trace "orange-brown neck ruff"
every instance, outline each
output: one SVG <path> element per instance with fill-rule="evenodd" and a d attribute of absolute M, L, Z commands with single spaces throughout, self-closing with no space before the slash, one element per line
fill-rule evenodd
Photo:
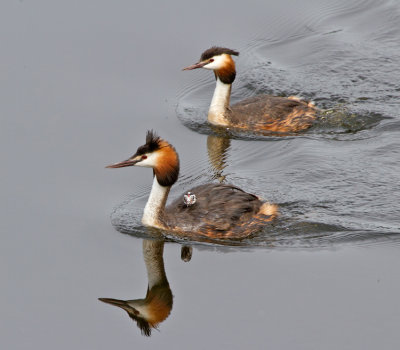
<path fill-rule="evenodd" d="M 220 68 L 216 70 L 214 70 L 215 75 L 225 84 L 231 84 L 234 82 L 236 75 L 235 63 L 234 62 L 230 55 L 224 54 L 224 65 Z"/>
<path fill-rule="evenodd" d="M 165 320 L 169 315 L 172 309 L 173 299 L 172 292 L 167 282 L 166 284 L 153 287 L 152 289 L 148 291 L 145 301 L 146 305 L 147 320 L 153 328 L 156 328 L 158 324 Z"/>
<path fill-rule="evenodd" d="M 164 140 L 160 140 L 160 149 L 156 151 L 158 155 L 158 161 L 154 169 L 154 173 L 157 179 L 158 183 L 162 186 L 171 186 L 177 181 L 179 174 L 179 159 L 178 155 L 173 146 Z"/>
<path fill-rule="evenodd" d="M 173 146 L 163 140 L 159 139 L 158 141 L 159 145 L 158 149 L 154 152 L 156 161 L 153 167 L 154 174 L 155 176 L 150 194 L 143 213 L 142 223 L 147 226 L 162 228 L 165 228 L 164 219 L 164 214 L 165 206 L 170 189 L 170 188 L 177 180 L 179 173 L 179 158 Z"/>
<path fill-rule="evenodd" d="M 137 325 L 144 336 L 150 336 L 152 329 L 157 329 L 157 326 L 167 318 L 171 311 L 173 303 L 173 296 L 167 280 L 165 284 L 156 286 L 149 290 L 148 291 L 145 299 L 139 299 L 127 301 L 121 301 L 114 299 L 107 299 L 113 302 L 110 302 L 102 298 L 101 300 L 123 308 L 128 314 L 132 320 L 136 321 Z"/>
<path fill-rule="evenodd" d="M 208 121 L 212 124 L 222 126 L 230 126 L 230 122 L 227 118 L 229 114 L 229 110 L 231 90 L 231 85 L 235 79 L 236 73 L 235 64 L 231 56 L 227 54 L 222 54 L 223 64 L 221 64 L 221 68 L 215 69 L 214 72 L 216 79 L 216 84 L 212 100 L 210 106 L 208 114 Z"/>

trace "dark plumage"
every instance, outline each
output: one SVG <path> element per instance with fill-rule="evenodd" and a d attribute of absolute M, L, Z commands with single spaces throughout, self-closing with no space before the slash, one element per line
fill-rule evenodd
<path fill-rule="evenodd" d="M 239 52 L 228 48 L 219 47 L 213 46 L 202 53 L 200 60 L 200 61 L 204 61 L 209 59 L 215 56 L 223 54 L 227 54 L 232 55 L 239 56 Z"/>
<path fill-rule="evenodd" d="M 226 184 L 204 184 L 189 190 L 196 195 L 196 203 L 190 206 L 186 206 L 181 198 L 174 200 L 171 204 L 166 207 L 164 219 L 166 225 L 174 231 L 179 231 L 201 235 L 213 238 L 241 238 L 259 230 L 277 214 L 267 215 L 260 213 L 261 209 L 264 204 L 257 196 L 246 192 L 235 186 Z"/>
<path fill-rule="evenodd" d="M 159 136 L 152 130 L 149 130 L 146 135 L 146 143 L 138 148 L 135 155 L 133 157 L 138 155 L 142 155 L 148 153 L 153 152 L 161 148 L 161 140 Z"/>

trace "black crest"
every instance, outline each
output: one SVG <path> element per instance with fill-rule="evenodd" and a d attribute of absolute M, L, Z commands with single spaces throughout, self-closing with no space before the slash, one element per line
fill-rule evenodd
<path fill-rule="evenodd" d="M 146 144 L 141 146 L 137 149 L 136 155 L 141 155 L 146 153 L 150 153 L 160 149 L 160 145 L 161 139 L 153 130 L 149 130 L 146 135 Z"/>
<path fill-rule="evenodd" d="M 239 52 L 237 51 L 232 50 L 228 48 L 213 46 L 202 53 L 200 60 L 201 61 L 203 61 L 209 59 L 214 56 L 222 55 L 223 54 L 227 54 L 237 56 L 239 55 Z"/>

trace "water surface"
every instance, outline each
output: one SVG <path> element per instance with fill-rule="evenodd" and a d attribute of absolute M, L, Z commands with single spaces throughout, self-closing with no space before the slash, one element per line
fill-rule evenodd
<path fill-rule="evenodd" d="M 333 1 L 203 2 L 177 1 L 161 4 L 94 1 L 57 3 L 45 1 L 7 1 L 0 5 L 0 33 L 2 52 L 0 95 L 2 180 L 1 309 L 0 343 L 4 349 L 138 348 L 197 348 L 362 349 L 397 349 L 400 339 L 396 328 L 400 321 L 398 265 L 400 228 L 399 147 L 399 6 L 396 1 L 338 0 Z M 257 235 L 241 242 L 183 242 L 193 246 L 193 258 L 185 264 L 181 259 L 181 240 L 169 236 L 164 249 L 165 270 L 174 298 L 171 313 L 148 340 L 125 314 L 98 301 L 98 297 L 133 299 L 145 296 L 148 282 L 142 252 L 142 239 L 152 233 L 140 225 L 140 216 L 152 181 L 150 169 L 104 169 L 105 165 L 129 157 L 144 140 L 147 129 L 154 129 L 178 149 L 182 166 L 180 180 L 170 193 L 174 198 L 191 187 L 208 181 L 230 182 L 281 206 L 281 219 Z M 211 45 L 221 45 L 239 50 L 237 79 L 233 89 L 233 102 L 256 94 L 299 95 L 313 100 L 326 112 L 322 120 L 302 135 L 268 135 L 218 134 L 204 122 L 214 85 L 211 72 L 181 72 L 182 68 L 192 63 Z"/>

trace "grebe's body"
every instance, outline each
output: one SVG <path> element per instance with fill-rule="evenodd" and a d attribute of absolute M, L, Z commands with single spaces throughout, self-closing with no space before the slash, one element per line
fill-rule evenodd
<path fill-rule="evenodd" d="M 249 98 L 231 106 L 230 105 L 231 86 L 235 79 L 236 75 L 235 64 L 231 56 L 240 54 L 238 52 L 230 49 L 218 47 L 212 47 L 202 54 L 199 62 L 183 69 L 190 70 L 198 68 L 204 68 L 214 71 L 216 79 L 216 86 L 209 110 L 208 115 L 208 121 L 214 125 L 242 129 L 278 132 L 295 132 L 308 129 L 316 118 L 317 109 L 312 102 L 305 101 L 295 96 L 283 97 L 264 95 Z"/>
<path fill-rule="evenodd" d="M 178 155 L 173 146 L 150 131 L 146 135 L 146 144 L 138 148 L 137 152 L 128 160 L 108 166 L 110 168 L 116 168 L 134 165 L 153 168 L 154 178 L 150 195 L 144 210 L 142 221 L 144 225 L 158 228 L 189 236 L 201 236 L 213 238 L 243 238 L 261 229 L 265 224 L 277 216 L 277 206 L 260 200 L 257 196 L 245 192 L 235 186 L 224 184 L 205 184 L 189 190 L 196 198 L 194 205 L 186 205 L 182 196 L 166 207 L 166 202 L 171 186 L 176 182 L 179 172 L 179 160 Z"/>

